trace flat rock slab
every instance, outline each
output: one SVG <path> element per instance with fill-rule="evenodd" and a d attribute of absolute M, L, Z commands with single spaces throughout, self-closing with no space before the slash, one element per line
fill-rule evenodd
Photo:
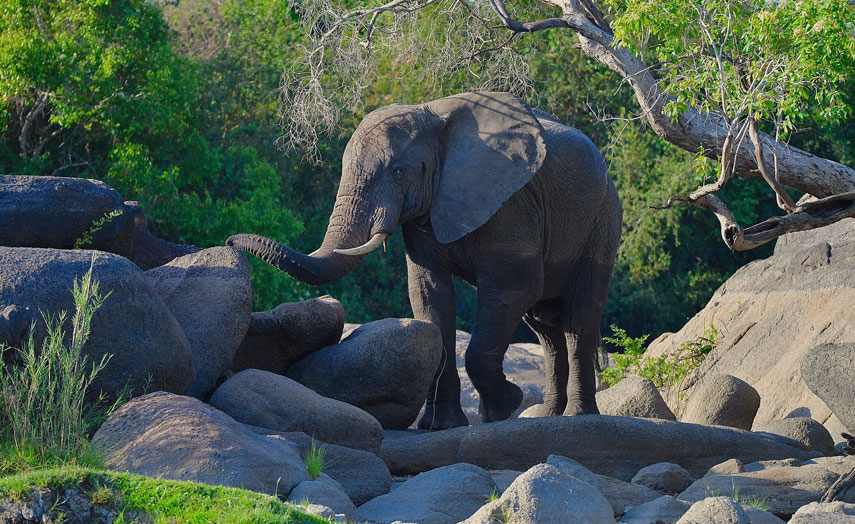
<path fill-rule="evenodd" d="M 838 475 L 818 465 L 808 465 L 799 467 L 775 467 L 733 475 L 711 475 L 698 480 L 677 497 L 693 503 L 702 500 L 713 494 L 731 497 L 737 492 L 740 500 L 758 500 L 769 507 L 769 512 L 783 518 L 789 518 L 802 506 L 819 500 L 827 489 L 838 479 Z"/>
<path fill-rule="evenodd" d="M 393 475 L 408 475 L 459 462 L 475 464 L 487 469 L 504 469 L 525 470 L 536 464 L 545 462 L 551 453 L 573 458 L 595 473 L 628 481 L 643 467 L 660 462 L 670 462 L 680 465 L 698 479 L 711 467 L 732 458 L 738 458 L 744 462 L 792 457 L 804 460 L 819 456 L 792 440 L 730 428 L 705 426 L 672 421 L 598 415 L 584 415 L 572 417 L 561 416 L 530 419 L 518 419 L 384 440 L 380 453 Z"/>
<path fill-rule="evenodd" d="M 846 344 L 824 344 L 813 348 L 803 358 L 801 364 L 801 373 L 810 390 L 822 399 L 839 419 L 846 428 L 855 429 L 855 375 L 855 369 L 852 365 L 852 356 L 855 351 L 855 342 Z"/>

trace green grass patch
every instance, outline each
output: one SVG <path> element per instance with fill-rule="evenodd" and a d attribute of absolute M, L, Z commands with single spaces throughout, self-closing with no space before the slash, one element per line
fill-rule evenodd
<path fill-rule="evenodd" d="M 323 445 L 319 446 L 313 438 L 310 446 L 304 453 L 303 458 L 308 472 L 312 479 L 317 479 L 323 471 L 325 466 L 325 455 L 326 451 Z"/>
<path fill-rule="evenodd" d="M 0 478 L 0 499 L 26 497 L 35 488 L 46 488 L 57 491 L 73 488 L 79 489 L 88 496 L 91 501 L 119 511 L 120 515 L 147 515 L 155 523 L 184 524 L 201 524 L 217 522 L 265 524 L 293 523 L 300 524 L 328 524 L 328 520 L 307 514 L 292 505 L 284 503 L 272 496 L 235 488 L 211 486 L 191 482 L 156 479 L 132 474 L 111 472 L 79 467 L 62 467 L 51 469 L 39 470 Z M 133 518 L 125 521 L 123 516 L 116 522 L 132 522 Z"/>

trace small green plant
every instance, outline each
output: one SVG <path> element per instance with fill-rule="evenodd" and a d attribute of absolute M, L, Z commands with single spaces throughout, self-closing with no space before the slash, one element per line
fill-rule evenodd
<path fill-rule="evenodd" d="M 489 503 L 498 500 L 500 497 L 500 495 L 496 489 L 493 489 L 488 496 L 484 502 Z"/>
<path fill-rule="evenodd" d="M 509 524 L 511 520 L 512 516 L 512 512 L 509 501 L 505 501 L 493 514 L 492 518 L 503 524 Z"/>
<path fill-rule="evenodd" d="M 628 336 L 625 330 L 612 325 L 613 337 L 607 337 L 603 339 L 624 350 L 623 354 L 617 353 L 613 354 L 615 365 L 602 371 L 601 378 L 611 387 L 627 376 L 633 375 L 651 379 L 660 390 L 678 386 L 689 373 L 698 368 L 706 356 L 715 348 L 721 337 L 715 326 L 711 324 L 701 337 L 683 343 L 674 352 L 656 357 L 645 357 L 644 343 L 649 335 L 634 338 Z"/>
<path fill-rule="evenodd" d="M 318 446 L 315 440 L 312 439 L 310 447 L 305 451 L 303 457 L 308 473 L 312 479 L 317 479 L 323 471 L 325 464 L 325 447 L 322 445 Z"/>
<path fill-rule="evenodd" d="M 90 363 L 81 350 L 89 336 L 92 316 L 108 296 L 100 294 L 98 282 L 93 279 L 91 266 L 83 278 L 75 281 L 72 292 L 76 311 L 71 319 L 71 334 L 68 338 L 64 332 L 66 314 L 63 310 L 57 317 L 42 312 L 47 334 L 38 348 L 32 330 L 23 348 L 16 349 L 0 347 L 0 351 L 17 351 L 17 359 L 0 376 L 0 462 L 0 474 L 18 471 L 28 466 L 74 462 L 92 463 L 96 459 L 87 452 L 87 438 L 94 422 L 87 415 L 93 407 L 85 401 L 86 392 L 98 373 L 107 365 L 110 357 L 106 355 L 98 362 Z"/>
<path fill-rule="evenodd" d="M 99 231 L 107 224 L 122 214 L 122 209 L 116 209 L 104 214 L 101 218 L 95 220 L 90 228 L 84 232 L 75 240 L 74 249 L 82 249 L 91 244 L 93 235 Z"/>

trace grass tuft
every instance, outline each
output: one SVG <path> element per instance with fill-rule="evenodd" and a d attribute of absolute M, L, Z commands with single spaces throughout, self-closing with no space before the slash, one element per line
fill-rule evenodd
<path fill-rule="evenodd" d="M 323 445 L 318 445 L 314 439 L 312 439 L 310 447 L 305 450 L 303 457 L 308 473 L 312 479 L 317 479 L 323 471 L 325 464 L 325 455 L 326 451 Z"/>

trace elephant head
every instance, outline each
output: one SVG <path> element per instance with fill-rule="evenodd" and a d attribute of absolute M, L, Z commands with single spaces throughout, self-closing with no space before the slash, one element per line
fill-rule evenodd
<path fill-rule="evenodd" d="M 264 237 L 242 234 L 229 237 L 227 244 L 256 255 L 303 282 L 318 285 L 340 278 L 354 269 L 364 255 L 380 246 L 399 224 L 409 221 L 429 222 L 437 240 L 444 244 L 453 242 L 481 226 L 495 214 L 504 202 L 531 180 L 543 162 L 546 154 L 544 131 L 528 106 L 508 93 L 466 93 L 445 98 L 417 106 L 393 105 L 373 111 L 359 125 L 345 149 L 340 186 L 322 245 L 313 253 L 305 255 Z"/>

